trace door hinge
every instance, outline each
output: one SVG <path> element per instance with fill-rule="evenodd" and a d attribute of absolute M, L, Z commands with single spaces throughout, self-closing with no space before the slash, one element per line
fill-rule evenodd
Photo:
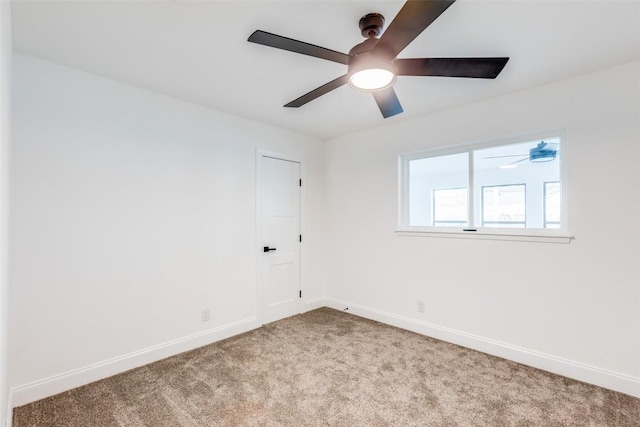
<path fill-rule="evenodd" d="M 302 184 L 302 179 L 299 179 L 299 185 L 301 188 Z"/>
<path fill-rule="evenodd" d="M 299 235 L 299 242 L 302 242 L 302 237 L 303 236 Z"/>
<path fill-rule="evenodd" d="M 300 289 L 299 294 L 300 299 L 302 296 L 302 292 Z"/>

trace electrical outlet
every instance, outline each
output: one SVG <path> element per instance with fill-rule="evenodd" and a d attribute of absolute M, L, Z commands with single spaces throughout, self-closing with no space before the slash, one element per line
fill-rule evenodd
<path fill-rule="evenodd" d="M 423 301 L 417 301 L 417 311 L 423 313 L 425 312 L 425 306 Z"/>
<path fill-rule="evenodd" d="M 206 322 L 210 320 L 210 309 L 204 309 L 201 314 L 202 322 Z"/>

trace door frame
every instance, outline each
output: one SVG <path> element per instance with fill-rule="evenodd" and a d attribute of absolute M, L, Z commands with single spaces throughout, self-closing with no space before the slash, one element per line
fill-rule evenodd
<path fill-rule="evenodd" d="M 255 290 L 256 294 L 255 303 L 255 314 L 259 325 L 263 325 L 265 317 L 263 310 L 264 300 L 261 285 L 264 279 L 262 276 L 262 239 L 261 220 L 262 209 L 260 198 L 262 189 L 260 179 L 262 172 L 262 156 L 279 160 L 298 163 L 300 166 L 300 178 L 304 185 L 305 179 L 305 171 L 304 164 L 301 158 L 295 155 L 279 153 L 256 148 L 255 199 L 255 249 L 256 283 Z M 299 303 L 299 312 L 302 314 L 303 310 L 305 297 L 303 292 L 304 286 L 302 278 L 303 276 L 304 259 L 303 242 L 300 242 L 299 264 L 299 283 L 302 294 Z M 300 220 L 300 234 L 304 236 L 305 224 L 304 218 L 305 194 L 305 187 L 303 184 L 300 188 L 299 208 Z"/>

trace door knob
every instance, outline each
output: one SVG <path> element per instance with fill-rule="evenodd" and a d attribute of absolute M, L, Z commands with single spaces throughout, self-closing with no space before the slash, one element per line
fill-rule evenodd
<path fill-rule="evenodd" d="M 263 252 L 267 253 L 271 251 L 275 251 L 277 249 L 275 248 L 269 248 L 268 246 L 264 246 L 263 248 Z"/>

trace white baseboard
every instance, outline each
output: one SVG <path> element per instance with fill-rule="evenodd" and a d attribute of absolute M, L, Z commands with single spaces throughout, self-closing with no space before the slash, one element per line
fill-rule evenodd
<path fill-rule="evenodd" d="M 37 381 L 12 388 L 9 398 L 11 403 L 11 407 L 21 406 L 107 377 L 187 351 L 252 330 L 260 326 L 255 316 L 214 328 L 206 331 L 181 338 L 97 363 Z"/>
<path fill-rule="evenodd" d="M 640 378 L 630 376 L 592 366 L 486 338 L 407 317 L 363 306 L 332 298 L 325 298 L 325 306 L 431 337 L 462 346 L 557 374 L 640 398 Z"/>
<path fill-rule="evenodd" d="M 310 311 L 325 306 L 349 313 L 452 343 L 544 370 L 640 398 L 640 378 L 630 376 L 508 344 L 388 312 L 367 307 L 332 298 L 321 297 L 304 302 L 304 311 Z M 9 398 L 9 408 L 7 412 L 7 427 L 12 425 L 12 407 L 23 405 L 159 360 L 255 329 L 261 325 L 254 316 L 206 331 L 161 344 L 34 382 L 12 388 Z"/>
<path fill-rule="evenodd" d="M 10 392 L 9 394 L 7 404 L 7 409 L 5 421 L 5 427 L 12 427 L 13 423 L 12 422 L 13 411 L 12 396 Z"/>
<path fill-rule="evenodd" d="M 317 298 L 306 301 L 304 301 L 303 306 L 303 312 L 306 312 L 321 308 L 327 306 L 327 298 L 325 297 L 319 297 L 321 298 Z"/>

